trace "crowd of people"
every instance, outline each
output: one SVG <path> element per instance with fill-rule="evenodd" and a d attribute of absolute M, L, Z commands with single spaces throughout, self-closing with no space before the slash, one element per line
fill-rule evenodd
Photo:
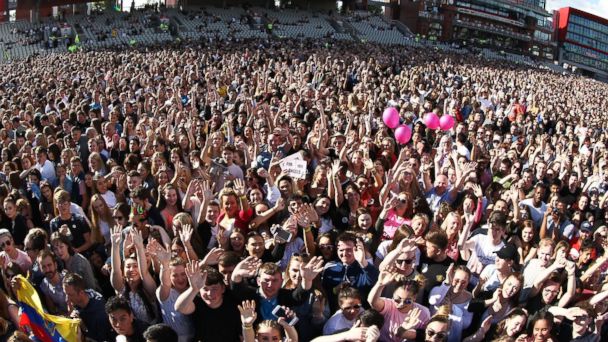
<path fill-rule="evenodd" d="M 232 42 L 183 42 L 178 46 L 49 55 L 0 66 L 0 261 L 2 280 L 0 295 L 0 340 L 35 341 L 34 331 L 20 324 L 15 276 L 24 275 L 36 288 L 48 313 L 80 319 L 81 341 L 405 341 L 607 341 L 608 255 L 608 169 L 605 131 L 608 85 L 587 79 L 432 49 L 399 48 L 350 42 L 252 40 Z M 399 145 L 381 117 L 386 107 L 395 107 L 413 133 L 410 141 Z M 422 119 L 427 112 L 453 116 L 457 123 L 448 131 L 429 129 Z"/>

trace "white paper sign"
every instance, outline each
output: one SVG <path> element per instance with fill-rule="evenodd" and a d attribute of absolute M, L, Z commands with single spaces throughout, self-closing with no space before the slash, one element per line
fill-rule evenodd
<path fill-rule="evenodd" d="M 293 178 L 302 179 L 306 178 L 307 169 L 307 165 L 306 161 L 298 159 L 293 158 L 288 160 L 282 160 L 280 164 L 282 171 L 286 174 Z"/>

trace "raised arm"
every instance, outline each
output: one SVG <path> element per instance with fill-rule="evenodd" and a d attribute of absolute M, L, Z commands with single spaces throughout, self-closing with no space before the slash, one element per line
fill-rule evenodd
<path fill-rule="evenodd" d="M 171 257 L 170 252 L 156 240 L 152 239 L 149 243 L 147 247 L 148 252 L 156 258 L 160 264 L 160 285 L 159 300 L 162 302 L 166 301 L 169 296 L 171 287 L 171 277 L 169 269 L 169 264 Z"/>
<path fill-rule="evenodd" d="M 117 294 L 121 293 L 124 287 L 124 281 L 122 273 L 122 267 L 120 253 L 120 245 L 122 238 L 122 229 L 120 225 L 117 225 L 112 228 L 111 243 L 111 274 L 110 281 L 112 286 L 115 290 Z"/>
<path fill-rule="evenodd" d="M 136 250 L 137 260 L 139 270 L 143 283 L 143 287 L 147 294 L 153 298 L 154 298 L 155 292 L 157 286 L 154 280 L 149 271 L 145 249 L 142 236 L 140 231 L 136 229 L 131 229 L 132 238 L 135 245 Z"/>
<path fill-rule="evenodd" d="M 197 262 L 191 262 L 186 267 L 186 274 L 188 278 L 190 286 L 187 290 L 180 294 L 175 303 L 174 309 L 179 312 L 186 315 L 192 314 L 195 310 L 194 299 L 205 285 L 207 276 L 207 271 L 201 271 Z"/>

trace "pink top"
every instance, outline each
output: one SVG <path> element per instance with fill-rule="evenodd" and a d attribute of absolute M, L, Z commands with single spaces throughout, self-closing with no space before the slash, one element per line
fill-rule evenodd
<path fill-rule="evenodd" d="M 403 224 L 411 225 L 411 219 L 401 217 L 397 215 L 394 209 L 390 209 L 387 214 L 385 221 L 382 239 L 385 240 L 392 240 L 397 229 Z"/>
<path fill-rule="evenodd" d="M 380 334 L 380 341 L 386 341 L 401 342 L 401 339 L 392 335 L 389 331 L 390 327 L 399 326 L 403 323 L 410 313 L 402 313 L 396 308 L 395 303 L 392 299 L 384 298 L 379 298 L 384 301 L 384 307 L 380 314 L 382 314 L 384 318 L 384 324 Z M 420 311 L 419 323 L 416 327 L 416 329 L 421 329 L 425 327 L 431 317 L 429 309 L 417 303 L 413 303 L 413 306 L 418 308 Z"/>

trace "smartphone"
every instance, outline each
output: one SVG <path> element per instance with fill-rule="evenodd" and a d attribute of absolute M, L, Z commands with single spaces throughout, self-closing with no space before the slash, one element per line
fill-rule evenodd
<path fill-rule="evenodd" d="M 281 229 L 277 229 L 275 236 L 287 242 L 291 240 L 292 236 L 292 233 L 288 231 Z"/>
<path fill-rule="evenodd" d="M 272 314 L 276 317 L 278 318 L 282 317 L 286 319 L 287 319 L 285 310 L 280 306 L 278 305 L 272 310 Z M 294 315 L 292 319 L 287 323 L 291 326 L 294 326 L 300 320 Z"/>

